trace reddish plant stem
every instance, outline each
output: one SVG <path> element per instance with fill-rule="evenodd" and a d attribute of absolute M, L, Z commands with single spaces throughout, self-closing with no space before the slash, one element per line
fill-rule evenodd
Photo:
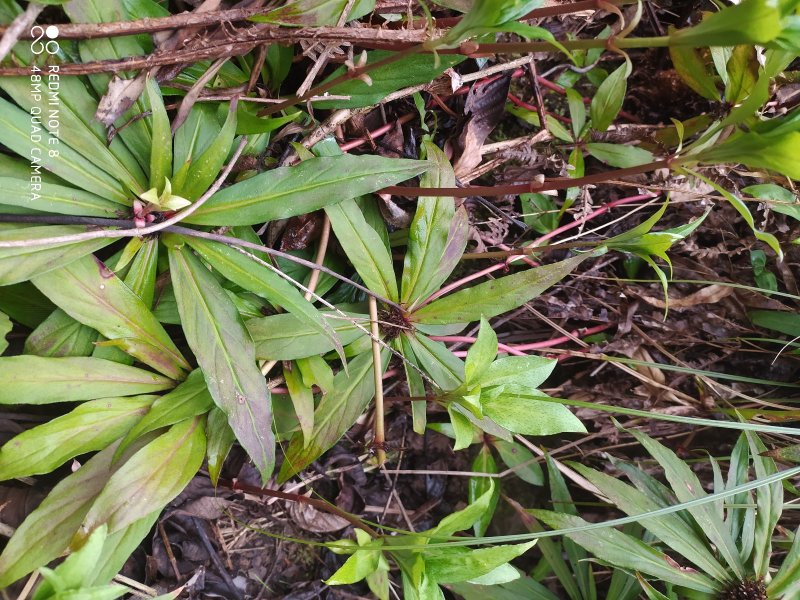
<path fill-rule="evenodd" d="M 492 196 L 517 195 L 522 193 L 539 192 L 564 189 L 592 184 L 603 183 L 610 180 L 641 174 L 664 168 L 669 168 L 671 163 L 668 159 L 647 164 L 589 175 L 581 178 L 557 178 L 540 182 L 532 180 L 527 183 L 497 186 L 471 186 L 460 188 L 445 188 L 389 186 L 379 192 L 409 197 L 430 196 L 448 196 L 462 198 L 473 196 Z"/>
<path fill-rule="evenodd" d="M 535 247 L 563 233 L 581 225 L 609 211 L 615 207 L 658 197 L 654 194 L 643 194 L 635 196 L 628 197 L 612 201 L 600 207 L 586 216 L 559 227 L 544 235 L 531 243 L 526 245 L 526 247 Z"/>
<path fill-rule="evenodd" d="M 498 345 L 498 351 L 516 355 L 526 356 L 525 351 L 551 348 L 557 345 L 570 342 L 572 338 L 568 336 L 561 336 L 547 340 L 526 344 L 516 344 L 512 345 L 500 343 Z M 612 324 L 605 324 L 592 327 L 578 329 L 571 332 L 573 337 L 583 337 L 604 331 L 612 327 Z M 467 343 L 472 344 L 476 342 L 477 338 L 470 336 L 431 336 L 431 339 L 442 342 L 459 343 Z"/>
<path fill-rule="evenodd" d="M 533 112 L 539 114 L 539 107 L 528 103 L 522 100 L 509 92 L 507 98 L 514 104 L 520 107 Z M 545 114 L 554 118 L 555 119 L 565 123 L 571 123 L 571 119 L 551 112 L 546 112 Z"/>
<path fill-rule="evenodd" d="M 508 269 L 508 265 L 520 255 L 511 255 L 504 261 L 495 264 L 450 283 L 432 294 L 418 305 L 415 309 L 420 308 L 474 280 L 484 277 L 498 271 Z M 530 246 L 536 246 L 562 233 L 589 221 L 609 211 L 614 207 L 656 197 L 652 195 L 639 195 L 610 202 L 600 207 L 588 215 L 556 229 L 534 241 Z M 506 257 L 509 253 L 503 253 Z"/>
<path fill-rule="evenodd" d="M 407 114 L 400 117 L 396 120 L 380 127 L 372 131 L 368 132 L 367 137 L 359 138 L 340 144 L 340 148 L 343 152 L 347 152 L 367 143 L 371 140 L 379 137 L 391 131 L 398 123 L 402 125 L 414 119 L 415 115 L 413 114 Z"/>

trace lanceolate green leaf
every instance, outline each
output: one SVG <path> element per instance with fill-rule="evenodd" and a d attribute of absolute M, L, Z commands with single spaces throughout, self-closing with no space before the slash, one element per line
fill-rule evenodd
<path fill-rule="evenodd" d="M 444 282 L 439 275 L 439 265 L 443 259 L 455 211 L 454 199 L 449 197 L 423 197 L 418 199 L 416 212 L 409 231 L 408 249 L 405 256 L 401 284 L 401 299 L 406 305 L 435 291 Z M 422 176 L 420 185 L 426 187 L 455 187 L 455 177 L 452 167 L 443 152 L 431 142 L 426 142 L 425 147 L 428 153 L 428 159 L 434 167 Z"/>
<path fill-rule="evenodd" d="M 169 260 L 173 283 L 184 333 L 202 369 L 210 392 L 216 404 L 227 414 L 230 425 L 240 443 L 254 461 L 265 481 L 271 473 L 274 465 L 274 440 L 271 427 L 272 422 L 270 396 L 265 379 L 256 365 L 253 342 L 247 332 L 235 307 L 219 283 L 187 246 L 169 246 Z"/>
<path fill-rule="evenodd" d="M 419 365 L 433 380 L 442 390 L 451 390 L 456 388 L 464 382 L 465 374 L 465 366 L 463 361 L 448 350 L 443 343 L 435 341 L 424 335 L 404 335 L 413 352 Z"/>
<path fill-rule="evenodd" d="M 795 179 L 800 179 L 800 164 L 792 158 L 800 151 L 800 131 L 786 131 L 775 135 L 769 135 L 753 132 L 745 133 L 731 138 L 706 150 L 702 151 L 697 157 L 700 161 L 708 163 L 723 163 L 728 162 L 744 164 L 752 168 L 761 168 L 768 169 Z"/>
<path fill-rule="evenodd" d="M 731 46 L 750 43 L 763 44 L 776 38 L 781 33 L 781 16 L 778 3 L 767 0 L 743 0 L 740 4 L 726 7 L 706 17 L 696 26 L 674 32 L 670 37 L 670 45 L 706 46 Z"/>
<path fill-rule="evenodd" d="M 203 194 L 218 176 L 223 164 L 231 150 L 236 128 L 236 103 L 231 103 L 227 118 L 221 130 L 205 151 L 187 165 L 186 175 L 184 180 L 179 172 L 176 176 L 175 193 L 190 200 L 195 200 Z"/>
<path fill-rule="evenodd" d="M 0 188 L 3 192 L 2 197 L 3 204 L 16 206 L 37 211 L 68 215 L 101 217 L 108 218 L 117 218 L 120 209 L 120 205 L 105 199 L 88 191 L 49 182 L 41 184 L 41 189 L 34 190 L 30 181 L 11 177 L 0 177 Z"/>
<path fill-rule="evenodd" d="M 551 435 L 564 432 L 574 432 L 585 433 L 586 429 L 579 419 L 572 414 L 565 406 L 543 401 L 532 400 L 515 395 L 513 391 L 504 391 L 499 396 L 482 399 L 483 414 L 511 432 L 532 435 Z"/>
<path fill-rule="evenodd" d="M 782 565 L 769 584 L 768 589 L 769 596 L 777 598 L 781 597 L 786 598 L 795 598 L 800 591 L 800 528 L 794 532 L 794 538 L 789 552 L 784 559 Z"/>
<path fill-rule="evenodd" d="M 97 101 L 80 78 L 63 77 L 58 80 L 58 100 L 55 106 L 50 103 L 50 93 L 42 93 L 38 99 L 32 93 L 30 77 L 2 77 L 0 85 L 24 111 L 30 114 L 35 108 L 42 110 L 42 127 L 50 131 L 50 136 L 59 138 L 59 143 L 49 145 L 50 150 L 59 150 L 65 145 L 76 151 L 87 161 L 105 173 L 111 175 L 131 191 L 138 192 L 144 191 L 147 182 L 141 166 L 122 141 L 120 136 L 115 136 L 109 145 L 106 130 L 94 117 L 97 106 Z M 33 55 L 23 44 L 18 44 L 12 52 L 26 64 L 31 64 Z M 41 72 L 44 89 L 49 73 Z"/>
<path fill-rule="evenodd" d="M 354 108 L 374 105 L 380 103 L 387 95 L 406 87 L 430 82 L 446 70 L 463 61 L 465 57 L 457 55 L 440 55 L 436 58 L 431 54 L 415 54 L 403 58 L 391 64 L 375 69 L 369 73 L 372 85 L 358 79 L 354 79 L 338 84 L 330 90 L 330 95 L 349 96 L 345 99 L 325 100 L 314 104 L 320 108 Z M 367 52 L 367 65 L 375 63 L 394 53 L 386 51 Z M 331 79 L 345 73 L 344 68 L 331 73 Z"/>
<path fill-rule="evenodd" d="M 139 450 L 113 474 L 83 520 L 79 538 L 86 536 L 103 524 L 107 525 L 109 533 L 117 531 L 163 507 L 183 490 L 200 467 L 205 456 L 206 440 L 201 417 L 195 417 L 174 425 L 166 432 Z"/>
<path fill-rule="evenodd" d="M 0 248 L 0 286 L 26 281 L 34 276 L 54 270 L 110 244 L 113 240 L 102 238 L 75 243 L 43 245 L 28 247 Z M 78 226 L 45 226 L 29 227 L 12 230 L 0 231 L 0 241 L 32 240 L 80 233 L 86 230 Z"/>
<path fill-rule="evenodd" d="M 4 313 L 0 311 L 0 355 L 8 348 L 8 342 L 6 338 L 7 334 L 12 331 L 13 325 L 9 317 Z"/>
<path fill-rule="evenodd" d="M 670 46 L 669 50 L 671 59 L 675 69 L 685 83 L 693 90 L 704 98 L 714 101 L 720 101 L 720 94 L 715 81 L 699 51 L 693 47 L 675 46 Z"/>
<path fill-rule="evenodd" d="M 716 580 L 723 581 L 729 577 L 727 571 L 716 559 L 706 546 L 705 542 L 687 522 L 677 514 L 670 515 L 642 520 L 642 525 L 670 547 Z M 658 510 L 662 507 L 642 492 L 616 478 L 580 465 L 575 465 L 576 469 L 624 512 L 630 516 Z"/>
<path fill-rule="evenodd" d="M 373 362 L 371 352 L 361 354 L 349 362 L 348 372 L 341 371 L 334 377 L 334 388 L 332 392 L 322 396 L 314 415 L 314 427 L 310 442 L 306 445 L 302 433 L 294 435 L 286 451 L 286 457 L 278 477 L 279 481 L 284 481 L 307 466 L 337 442 L 363 412 L 375 393 L 374 381 L 372 375 Z M 385 350 L 382 355 L 383 369 L 388 362 L 389 353 Z"/>
<path fill-rule="evenodd" d="M 511 545 L 500 545 L 492 547 L 465 551 L 456 551 L 438 550 L 425 555 L 426 573 L 438 583 L 449 583 L 477 579 L 514 559 L 533 547 L 536 541 L 526 543 Z"/>
<path fill-rule="evenodd" d="M 5 587 L 37 568 L 60 556 L 66 549 L 92 504 L 105 485 L 109 476 L 124 460 L 115 463 L 113 459 L 117 445 L 113 444 L 90 459 L 76 471 L 57 484 L 42 502 L 17 529 L 0 556 L 0 588 Z"/>
<path fill-rule="evenodd" d="M 616 118 L 622 106 L 627 89 L 628 65 L 623 63 L 607 77 L 599 87 L 591 102 L 590 109 L 591 124 L 594 129 L 600 131 L 605 131 Z"/>
<path fill-rule="evenodd" d="M 646 164 L 654 160 L 653 154 L 647 150 L 634 146 L 621 144 L 605 143 L 587 143 L 586 148 L 590 155 L 599 160 L 617 168 L 626 168 Z"/>
<path fill-rule="evenodd" d="M 113 577 L 119 573 L 127 560 L 134 552 L 148 534 L 152 531 L 156 521 L 161 516 L 162 510 L 155 510 L 150 514 L 119 530 L 109 535 L 106 539 L 100 559 L 93 565 L 92 574 L 92 583 L 96 585 L 105 584 L 111 581 Z"/>
<path fill-rule="evenodd" d="M 168 393 L 157 398 L 146 413 L 130 430 L 120 446 L 120 452 L 133 440 L 147 433 L 205 413 L 214 406 L 214 402 L 209 392 L 200 369 L 196 369 L 190 373 L 186 380 Z"/>
<path fill-rule="evenodd" d="M 515 308 L 534 298 L 562 279 L 591 255 L 587 253 L 578 255 L 557 263 L 541 266 L 493 280 L 462 290 L 435 301 L 413 313 L 412 319 L 421 323 L 436 324 L 462 323 L 479 320 L 482 316 L 490 318 Z"/>
<path fill-rule="evenodd" d="M 163 376 L 137 368 L 97 358 L 71 357 L 54 358 L 23 355 L 0 358 L 0 380 L 3 384 L 0 388 L 0 404 L 44 404 L 58 402 L 71 402 L 119 396 L 151 393 L 173 387 L 175 382 Z"/>
<path fill-rule="evenodd" d="M 148 78 L 146 89 L 147 97 L 150 105 L 152 124 L 152 145 L 150 157 L 150 188 L 156 188 L 159 194 L 164 188 L 165 179 L 170 177 L 172 170 L 172 134 L 169 120 L 159 88 L 153 79 Z"/>
<path fill-rule="evenodd" d="M 49 155 L 52 148 L 47 142 L 47 135 L 41 130 L 37 133 L 42 137 L 36 142 L 32 136 L 31 115 L 3 99 L 0 99 L 0 142 L 21 156 L 30 157 L 42 171 L 47 170 L 83 189 L 97 194 L 109 200 L 122 204 L 130 204 L 125 187 L 111 175 L 84 159 L 82 155 L 65 144 L 60 144 L 58 156 Z"/>
<path fill-rule="evenodd" d="M 23 354 L 34 354 L 38 356 L 90 356 L 94 347 L 93 343 L 97 338 L 97 332 L 93 329 L 79 323 L 58 307 L 33 330 L 26 340 L 23 350 Z"/>
<path fill-rule="evenodd" d="M 125 285 L 141 299 L 146 309 L 151 310 L 155 295 L 156 280 L 158 264 L 159 246 L 159 241 L 156 236 L 143 241 L 131 263 L 130 267 L 124 278 Z"/>
<path fill-rule="evenodd" d="M 485 493 L 490 493 L 489 507 L 473 525 L 473 529 L 476 536 L 483 536 L 492 520 L 500 497 L 500 490 L 498 486 L 492 484 L 491 478 L 478 475 L 474 475 L 469 478 L 468 485 L 468 503 L 473 503 Z M 471 468 L 474 473 L 497 473 L 497 466 L 489 446 L 483 444 L 473 462 Z M 474 574 L 469 579 L 475 578 Z"/>
<path fill-rule="evenodd" d="M 332 328 L 317 309 L 289 282 L 269 269 L 257 263 L 246 255 L 227 245 L 188 236 L 182 239 L 198 252 L 212 267 L 225 277 L 243 288 L 256 294 L 281 307 L 299 319 L 304 325 L 328 338 L 341 355 L 341 343 Z"/>
<path fill-rule="evenodd" d="M 218 479 L 222 469 L 223 464 L 236 438 L 228 423 L 227 417 L 223 411 L 216 407 L 212 407 L 207 416 L 207 443 L 206 447 L 208 471 L 212 484 L 217 485 Z"/>
<path fill-rule="evenodd" d="M 369 156 L 343 155 L 339 156 L 308 159 L 293 167 L 281 167 L 255 176 L 217 192 L 196 212 L 185 220 L 190 223 L 205 225 L 250 225 L 311 212 L 328 205 L 367 194 L 416 176 L 427 169 L 427 162 Z"/>
<path fill-rule="evenodd" d="M 329 336 L 319 332 L 317 328 L 291 314 L 279 314 L 261 318 L 249 319 L 245 324 L 255 344 L 255 354 L 258 359 L 277 360 L 289 360 L 314 356 L 332 351 L 335 347 Z M 347 313 L 343 316 L 337 313 L 325 312 L 323 314 L 342 344 L 347 345 L 365 334 L 346 318 L 346 316 L 356 319 L 361 323 L 368 324 L 369 320 L 368 316 L 355 313 Z"/>
<path fill-rule="evenodd" d="M 8 441 L 0 450 L 0 481 L 51 472 L 71 458 L 104 448 L 123 435 L 146 413 L 156 396 L 144 396 L 108 398 L 83 403 L 67 414 L 25 431 Z"/>
<path fill-rule="evenodd" d="M 355 201 L 351 199 L 327 207 L 326 212 L 338 240 L 350 260 L 367 286 L 374 292 L 390 300 L 396 301 L 398 297 L 397 283 L 391 256 L 377 232 L 368 224 Z"/>
<path fill-rule="evenodd" d="M 638 430 L 632 429 L 631 433 L 657 461 L 664 470 L 665 476 L 679 501 L 686 502 L 706 495 L 699 480 L 690 467 L 669 449 Z M 708 537 L 715 545 L 718 551 L 738 578 L 742 580 L 745 576 L 745 569 L 735 544 L 727 527 L 713 505 L 705 504 L 688 510 Z"/>
<path fill-rule="evenodd" d="M 567 537 L 601 558 L 621 567 L 642 572 L 668 582 L 702 592 L 712 593 L 719 590 L 719 584 L 703 574 L 682 571 L 680 567 L 669 561 L 667 555 L 631 536 L 610 528 L 604 528 L 591 531 L 568 533 Z M 579 517 L 562 513 L 540 510 L 530 510 L 533 515 L 550 526 L 558 529 L 580 527 L 589 524 Z"/>
<path fill-rule="evenodd" d="M 123 349 L 142 362 L 175 379 L 182 379 L 189 366 L 161 325 L 139 297 L 101 261 L 93 256 L 87 256 L 73 262 L 65 267 L 37 277 L 32 282 L 63 310 L 78 321 L 95 329 L 110 340 L 121 340 L 129 342 Z"/>

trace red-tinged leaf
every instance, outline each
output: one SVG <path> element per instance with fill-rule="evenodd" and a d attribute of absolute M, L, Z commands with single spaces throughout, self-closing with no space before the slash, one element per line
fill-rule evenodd
<path fill-rule="evenodd" d="M 270 394 L 264 377 L 256 365 L 254 345 L 235 306 L 219 283 L 187 246 L 169 246 L 170 268 L 183 330 L 203 372 L 209 391 L 216 404 L 226 413 L 230 426 L 240 443 L 254 461 L 265 481 L 274 469 L 274 443 Z"/>
<path fill-rule="evenodd" d="M 77 470 L 57 484 L 45 499 L 25 520 L 16 530 L 0 556 L 0 588 L 3 588 L 61 555 L 65 551 L 95 499 L 105 485 L 110 475 L 126 461 L 127 457 L 137 448 L 133 448 L 121 460 L 113 461 L 118 444 L 113 444 L 97 454 Z"/>
<path fill-rule="evenodd" d="M 22 432 L 7 442 L 0 450 L 0 481 L 50 472 L 71 458 L 102 449 L 121 437 L 146 413 L 157 396 L 143 396 L 108 398 L 83 403 L 67 414 Z"/>
<path fill-rule="evenodd" d="M 97 339 L 98 335 L 95 330 L 78 322 L 60 309 L 56 309 L 41 323 L 34 330 L 27 338 L 23 350 L 24 354 L 29 354 L 46 357 L 85 356 L 90 356 L 94 348 L 93 342 Z"/>
<path fill-rule="evenodd" d="M 408 305 L 430 294 L 439 288 L 450 272 L 442 266 L 443 262 L 452 268 L 456 265 L 450 260 L 456 252 L 459 261 L 464 248 L 460 242 L 466 243 L 466 237 L 458 234 L 467 229 L 458 227 L 462 219 L 455 219 L 454 199 L 449 197 L 421 197 L 417 203 L 417 209 L 409 231 L 408 249 L 405 256 L 401 284 L 401 300 Z M 455 187 L 455 176 L 452 168 L 444 153 L 429 141 L 426 145 L 429 160 L 435 166 L 421 177 L 421 185 L 425 187 Z"/>
<path fill-rule="evenodd" d="M 190 373 L 186 380 L 168 393 L 157 398 L 148 411 L 130 430 L 120 446 L 120 453 L 129 443 L 145 434 L 207 412 L 215 405 L 211 397 L 200 369 L 196 369 Z"/>
<path fill-rule="evenodd" d="M 108 526 L 109 533 L 113 533 L 162 508 L 182 491 L 200 467 L 205 456 L 206 442 L 202 418 L 196 417 L 174 425 L 166 432 L 136 452 L 111 477 L 85 517 L 78 535 L 79 540 L 89 535 L 98 527 L 104 524 Z"/>
<path fill-rule="evenodd" d="M 173 387 L 175 383 L 166 377 L 137 368 L 101 359 L 85 357 L 65 357 L 55 358 L 24 355 L 0 358 L 0 380 L 3 384 L 0 388 L 0 404 L 44 404 L 58 402 L 71 402 L 118 396 L 152 393 Z"/>
<path fill-rule="evenodd" d="M 130 288 L 96 257 L 86 256 L 73 262 L 65 267 L 37 277 L 32 281 L 42 292 L 74 319 L 97 330 L 109 340 L 120 340 L 117 345 L 134 357 L 174 379 L 183 379 L 189 366 L 161 325 L 139 297 Z"/>

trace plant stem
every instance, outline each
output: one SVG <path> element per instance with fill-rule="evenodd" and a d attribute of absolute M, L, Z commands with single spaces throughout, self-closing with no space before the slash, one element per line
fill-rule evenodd
<path fill-rule="evenodd" d="M 615 38 L 601 39 L 565 40 L 559 42 L 568 50 L 581 50 L 608 47 L 609 43 L 613 43 L 615 47 L 620 49 L 633 48 L 644 48 L 665 47 L 669 46 L 670 36 L 659 36 L 657 37 Z M 491 43 L 481 44 L 469 48 L 471 56 L 486 54 L 502 54 L 528 52 L 548 52 L 553 50 L 553 46 L 548 42 L 507 42 L 503 43 Z"/>
<path fill-rule="evenodd" d="M 499 196 L 566 189 L 572 187 L 580 187 L 585 185 L 603 183 L 609 180 L 646 173 L 663 168 L 669 168 L 672 163 L 668 160 L 662 160 L 642 165 L 594 174 L 579 178 L 558 178 L 547 180 L 543 182 L 532 180 L 524 184 L 518 184 L 495 186 L 475 186 L 442 188 L 403 186 L 389 186 L 377 192 L 409 197 L 430 196 L 445 196 L 463 198 L 474 196 Z"/>
<path fill-rule="evenodd" d="M 373 372 L 375 391 L 375 412 L 374 435 L 373 444 L 375 448 L 378 468 L 384 465 L 386 459 L 385 446 L 385 427 L 384 420 L 385 418 L 383 396 L 382 364 L 380 347 L 376 340 L 379 339 L 380 334 L 378 320 L 377 302 L 374 297 L 369 296 L 369 310 L 372 338 Z"/>

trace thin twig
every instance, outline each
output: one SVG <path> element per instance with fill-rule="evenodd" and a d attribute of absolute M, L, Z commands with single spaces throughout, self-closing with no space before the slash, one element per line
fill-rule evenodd
<path fill-rule="evenodd" d="M 5 30 L 0 41 L 0 61 L 2 61 L 21 37 L 23 37 L 26 33 L 30 35 L 32 31 L 31 26 L 44 8 L 44 4 L 39 4 L 31 1 L 25 11 L 16 17 L 10 25 Z M 43 27 L 39 27 L 43 35 L 45 31 Z"/>
<path fill-rule="evenodd" d="M 373 372 L 375 391 L 374 445 L 376 453 L 377 463 L 380 468 L 385 462 L 386 458 L 385 447 L 385 429 L 384 418 L 385 420 L 383 397 L 382 365 L 380 345 L 377 342 L 380 334 L 379 330 L 377 304 L 374 298 L 369 297 L 369 310 L 372 338 Z"/>

